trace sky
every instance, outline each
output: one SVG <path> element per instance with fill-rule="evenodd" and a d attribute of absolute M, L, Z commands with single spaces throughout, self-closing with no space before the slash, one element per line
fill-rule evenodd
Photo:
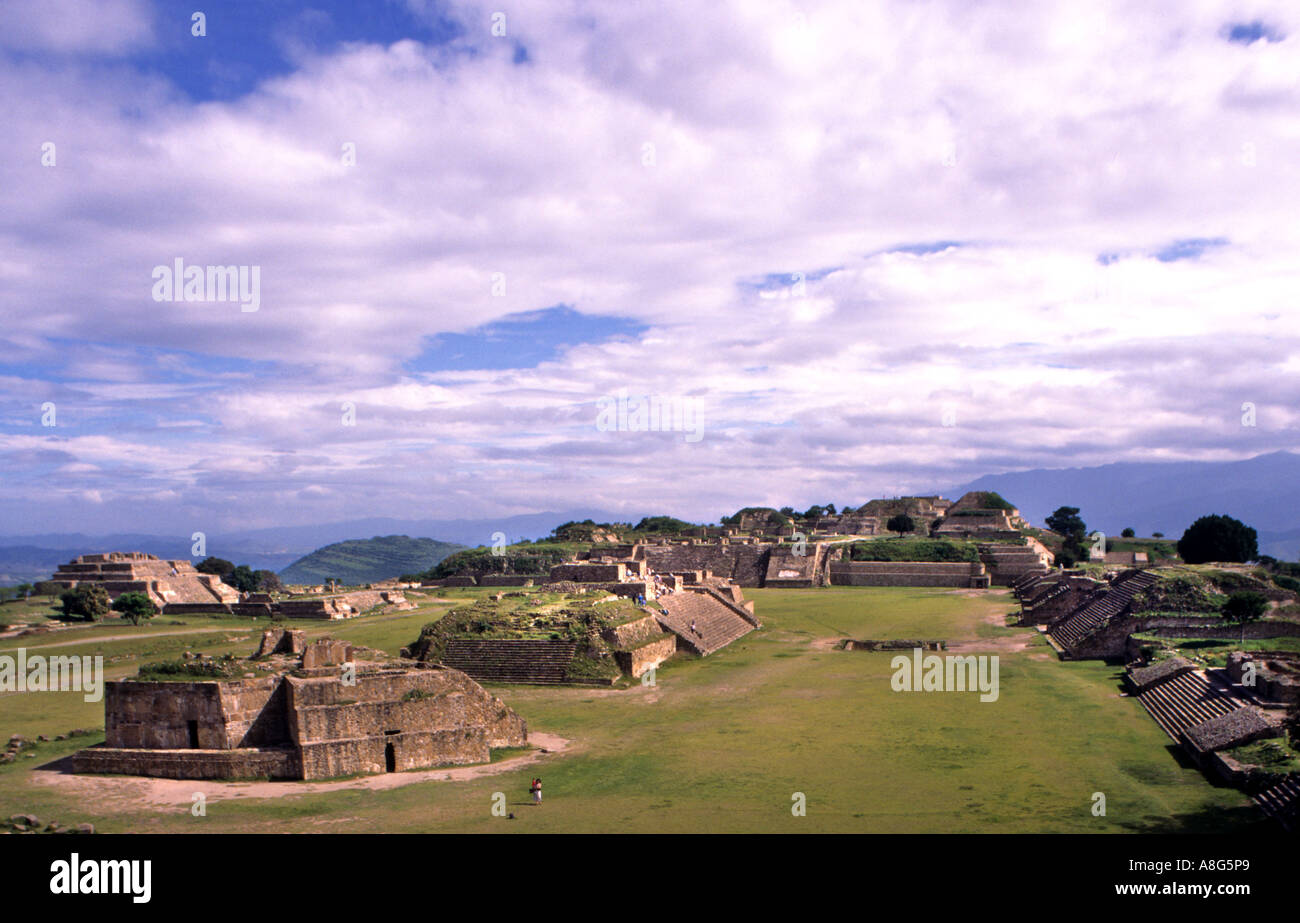
<path fill-rule="evenodd" d="M 0 5 L 0 534 L 245 529 L 370 517 L 487 517 L 582 507 L 713 519 L 746 505 L 859 504 L 872 497 L 924 492 L 1001 471 L 1155 460 L 1231 460 L 1299 446 L 1300 10 L 1294 4 L 1219 2 L 682 2 L 224 2 L 205 10 L 160 0 L 44 0 Z M 242 270 L 246 294 L 208 286 L 210 268 Z"/>

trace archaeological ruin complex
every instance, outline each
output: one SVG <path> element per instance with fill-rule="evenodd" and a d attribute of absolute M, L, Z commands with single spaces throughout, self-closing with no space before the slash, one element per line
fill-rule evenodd
<path fill-rule="evenodd" d="M 488 762 L 491 748 L 524 746 L 528 738 L 522 717 L 462 672 L 444 666 L 400 660 L 328 639 L 306 642 L 301 631 L 267 630 L 258 654 L 232 666 L 244 675 L 231 679 L 173 678 L 163 681 L 135 679 L 105 684 L 106 743 L 77 752 L 72 759 L 74 771 L 199 779 L 271 778 L 304 780 Z"/>

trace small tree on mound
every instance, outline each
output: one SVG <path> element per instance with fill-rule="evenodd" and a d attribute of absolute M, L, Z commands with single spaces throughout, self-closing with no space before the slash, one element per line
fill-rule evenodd
<path fill-rule="evenodd" d="M 157 606 L 146 594 L 136 591 L 130 591 L 122 594 L 113 604 L 112 608 L 136 625 L 157 615 L 159 611 Z"/>
<path fill-rule="evenodd" d="M 887 520 L 886 527 L 889 531 L 898 533 L 900 537 L 905 534 L 915 530 L 916 525 L 913 519 L 905 513 L 900 513 Z"/>
<path fill-rule="evenodd" d="M 1244 645 L 1244 629 L 1247 624 L 1260 620 L 1269 607 L 1268 599 L 1261 593 L 1250 590 L 1243 590 L 1232 593 L 1222 607 L 1221 616 L 1224 620 L 1232 624 L 1241 624 L 1241 640 Z"/>
<path fill-rule="evenodd" d="M 1132 538 L 1136 535 L 1135 531 L 1132 527 L 1128 527 L 1123 529 L 1121 533 L 1121 537 L 1126 538 Z"/>
<path fill-rule="evenodd" d="M 220 577 L 224 577 L 234 571 L 235 565 L 231 562 L 227 560 L 215 557 L 208 557 L 195 566 L 197 572 L 214 575 Z"/>
<path fill-rule="evenodd" d="M 1199 518 L 1187 529 L 1177 545 L 1179 555 L 1188 563 L 1197 564 L 1213 561 L 1226 562 L 1244 562 L 1253 560 L 1259 555 L 1256 530 L 1227 515 L 1212 515 Z"/>
<path fill-rule="evenodd" d="M 98 584 L 82 584 L 73 589 L 65 592 L 60 597 L 65 618 L 73 620 L 96 621 L 105 616 L 111 611 L 111 600 L 105 588 Z"/>

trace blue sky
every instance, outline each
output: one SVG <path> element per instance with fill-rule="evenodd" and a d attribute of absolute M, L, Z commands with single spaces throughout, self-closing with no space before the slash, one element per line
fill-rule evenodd
<path fill-rule="evenodd" d="M 206 36 L 191 35 L 193 7 L 160 0 L 0 1 L 0 92 L 8 131 L 0 178 L 0 535 L 60 531 L 216 531 L 372 517 L 480 518 L 578 506 L 712 518 L 748 504 L 796 505 L 923 491 L 1004 470 L 1166 459 L 1233 459 L 1300 445 L 1294 114 L 1300 104 L 1299 12 L 1283 4 L 1048 2 L 1017 10 L 953 0 L 600 4 L 544 0 L 509 9 L 481 0 L 219 4 L 206 11 Z M 155 301 L 151 273 L 178 260 L 203 269 L 257 267 L 258 310 L 227 300 Z M 705 435 L 599 429 L 594 408 L 622 393 L 700 412 Z M 1257 425 L 1242 426 L 1243 404 L 1255 405 Z M 57 407 L 57 426 L 41 425 L 46 404 Z"/>

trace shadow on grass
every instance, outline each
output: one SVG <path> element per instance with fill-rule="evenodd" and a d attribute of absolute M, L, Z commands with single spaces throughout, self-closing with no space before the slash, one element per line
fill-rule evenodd
<path fill-rule="evenodd" d="M 1172 833 L 1239 833 L 1244 832 L 1266 834 L 1283 832 L 1280 825 L 1266 817 L 1256 805 L 1230 807 L 1208 806 L 1200 810 L 1166 817 L 1147 816 L 1135 821 L 1120 823 L 1121 827 L 1129 832 L 1149 834 Z"/>

